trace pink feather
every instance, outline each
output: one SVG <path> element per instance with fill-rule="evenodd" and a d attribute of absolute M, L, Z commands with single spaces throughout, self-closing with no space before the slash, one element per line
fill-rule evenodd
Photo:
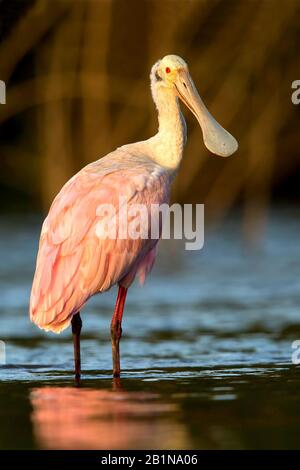
<path fill-rule="evenodd" d="M 69 325 L 73 315 L 78 312 L 92 295 L 106 291 L 116 283 L 128 288 L 138 273 L 141 282 L 144 282 L 155 261 L 157 240 L 145 239 L 102 239 L 97 236 L 97 227 L 105 222 L 105 217 L 99 215 L 99 207 L 103 204 L 113 204 L 117 211 L 120 195 L 126 201 L 128 209 L 134 204 L 145 204 L 150 215 L 151 204 L 161 204 L 168 201 L 170 184 L 168 172 L 163 170 L 150 159 L 130 155 L 122 151 L 118 150 L 84 168 L 67 182 L 53 202 L 42 229 L 30 302 L 30 319 L 41 328 L 59 333 Z"/>

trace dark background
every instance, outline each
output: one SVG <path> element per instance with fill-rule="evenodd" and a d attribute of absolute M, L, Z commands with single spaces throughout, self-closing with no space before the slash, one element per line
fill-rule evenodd
<path fill-rule="evenodd" d="M 156 60 L 169 53 L 180 54 L 188 63 L 194 80 L 211 113 L 238 139 L 240 146 L 237 154 L 225 160 L 210 155 L 203 144 L 200 130 L 192 115 L 186 110 L 189 137 L 184 160 L 173 190 L 173 199 L 180 202 L 205 202 L 207 220 L 219 221 L 235 206 L 241 207 L 248 233 L 260 231 L 265 222 L 267 211 L 271 204 L 298 203 L 300 192 L 298 183 L 300 167 L 298 130 L 300 121 L 300 107 L 291 103 L 291 83 L 299 77 L 300 1 L 258 0 L 114 0 L 17 0 L 0 0 L 0 78 L 7 82 L 7 104 L 0 107 L 0 211 L 46 211 L 54 196 L 67 179 L 83 166 L 125 143 L 144 139 L 156 132 L 157 120 L 149 89 L 149 69 Z"/>
<path fill-rule="evenodd" d="M 300 0 L 172 0 L 112 0 L 0 0 L 0 79 L 7 83 L 7 103 L 0 106 L 0 338 L 6 344 L 6 364 L 0 365 L 0 449 L 299 449 L 300 421 L 300 368 L 292 360 L 294 342 L 300 339 L 299 303 L 300 249 L 299 131 L 300 107 L 291 103 L 291 83 L 299 78 Z M 173 186 L 173 201 L 205 203 L 205 249 L 189 253 L 180 240 L 162 240 L 155 269 L 142 290 L 135 282 L 128 293 L 121 346 L 122 381 L 112 381 L 110 333 L 109 327 L 117 289 L 92 298 L 83 309 L 82 352 L 83 387 L 74 389 L 72 332 L 68 329 L 59 336 L 44 332 L 28 321 L 28 305 L 42 219 L 56 193 L 72 174 L 88 163 L 127 142 L 145 139 L 157 131 L 157 117 L 150 93 L 149 72 L 153 63 L 168 53 L 180 54 L 188 63 L 194 80 L 210 112 L 239 140 L 239 151 L 227 160 L 211 155 L 205 148 L 199 126 L 189 111 L 184 109 L 188 122 L 188 142 L 182 166 Z"/>

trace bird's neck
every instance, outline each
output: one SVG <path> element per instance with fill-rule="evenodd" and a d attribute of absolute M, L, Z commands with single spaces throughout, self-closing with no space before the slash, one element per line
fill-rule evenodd
<path fill-rule="evenodd" d="M 153 96 L 158 112 L 159 129 L 157 134 L 148 141 L 151 147 L 153 159 L 163 167 L 176 171 L 182 158 L 184 146 L 186 141 L 186 123 L 180 109 L 177 97 L 174 94 L 172 90 L 160 90 L 153 94 Z"/>

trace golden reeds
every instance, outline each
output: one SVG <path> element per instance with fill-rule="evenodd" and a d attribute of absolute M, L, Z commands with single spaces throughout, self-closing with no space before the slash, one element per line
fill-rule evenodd
<path fill-rule="evenodd" d="M 9 152 L 12 166 L 17 173 L 21 155 L 28 159 L 28 188 L 35 187 L 44 208 L 48 207 L 54 195 L 73 172 L 123 143 L 145 138 L 155 131 L 156 118 L 149 91 L 149 68 L 154 61 L 167 53 L 178 53 L 188 60 L 193 77 L 209 109 L 239 140 L 240 150 L 233 158 L 225 160 L 210 157 L 202 144 L 200 131 L 188 114 L 189 140 L 184 161 L 172 195 L 178 201 L 206 202 L 208 218 L 218 222 L 237 201 L 244 203 L 244 229 L 254 240 L 262 230 L 274 179 L 293 171 L 293 156 L 285 161 L 279 154 L 283 148 L 291 155 L 298 155 L 297 123 L 299 124 L 299 111 L 290 101 L 290 86 L 299 70 L 296 46 L 300 29 L 298 25 L 300 1 L 288 0 L 284 5 L 278 0 L 211 0 L 149 0 L 143 1 L 77 0 L 72 2 L 67 0 L 37 0 L 0 45 L 0 78 L 8 81 L 7 105 L 0 107 L 0 124 L 6 124 L 15 118 L 32 125 L 26 127 L 32 144 L 28 147 L 26 138 L 17 136 L 11 148 L 0 144 L 0 156 Z M 30 54 L 36 67 L 25 66 L 30 73 L 20 81 L 15 68 Z"/>

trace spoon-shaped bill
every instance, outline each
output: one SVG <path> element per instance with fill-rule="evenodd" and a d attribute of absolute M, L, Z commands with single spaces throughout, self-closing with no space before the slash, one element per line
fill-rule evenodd
<path fill-rule="evenodd" d="M 199 95 L 197 90 L 189 73 L 187 70 L 183 69 L 178 74 L 174 84 L 178 95 L 185 105 L 190 109 L 197 119 L 201 127 L 203 135 L 204 142 L 207 148 L 213 153 L 223 157 L 227 157 L 233 154 L 237 150 L 238 146 L 236 139 L 217 122 L 207 109 Z"/>

